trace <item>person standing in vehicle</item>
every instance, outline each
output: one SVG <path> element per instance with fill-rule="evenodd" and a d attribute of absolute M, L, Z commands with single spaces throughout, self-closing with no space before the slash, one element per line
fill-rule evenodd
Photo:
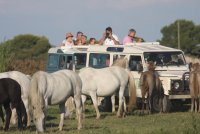
<path fill-rule="evenodd" d="M 89 45 L 95 45 L 96 43 L 96 39 L 94 38 L 90 38 L 89 43 Z"/>
<path fill-rule="evenodd" d="M 104 34 L 103 33 L 103 37 L 99 40 L 99 44 L 102 45 L 119 45 L 119 40 L 117 36 L 112 33 L 112 28 L 111 27 L 107 27 Z"/>
<path fill-rule="evenodd" d="M 135 43 L 144 42 L 143 38 L 136 37 L 135 34 L 136 36 L 136 31 L 134 29 L 130 29 L 128 34 L 123 40 L 122 44 L 125 45 L 128 43 Z"/>
<path fill-rule="evenodd" d="M 64 40 L 63 41 L 61 45 L 61 46 L 70 47 L 74 45 L 73 38 L 73 37 L 72 33 L 68 32 L 70 33 L 66 33 L 66 39 Z"/>
<path fill-rule="evenodd" d="M 81 45 L 87 45 L 87 36 L 86 35 L 82 35 L 81 40 Z"/>
<path fill-rule="evenodd" d="M 75 45 L 81 45 L 81 44 L 82 40 L 81 42 L 83 33 L 79 31 L 78 31 L 75 39 L 74 42 Z"/>

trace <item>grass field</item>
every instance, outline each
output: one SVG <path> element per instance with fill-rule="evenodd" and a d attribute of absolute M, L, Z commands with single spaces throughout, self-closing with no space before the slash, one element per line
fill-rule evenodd
<path fill-rule="evenodd" d="M 115 114 L 109 113 L 102 113 L 102 117 L 99 121 L 95 119 L 95 113 L 92 106 L 88 104 L 87 108 L 86 117 L 83 122 L 83 129 L 79 131 L 77 129 L 77 123 L 74 116 L 70 119 L 65 120 L 65 125 L 63 131 L 58 131 L 57 127 L 59 122 L 59 111 L 57 106 L 49 107 L 47 123 L 47 129 L 45 133 L 49 133 L 64 134 L 64 133 L 71 134 L 200 134 L 200 113 L 191 113 L 186 111 L 182 112 L 176 112 L 161 114 L 145 115 L 141 116 L 137 113 L 140 111 L 136 110 L 132 115 L 127 116 L 124 118 L 116 118 Z M 1 127 L 0 134 L 6 133 L 22 134 L 35 133 L 35 129 L 34 126 L 24 131 L 18 131 L 17 128 L 11 125 L 9 132 L 4 132 Z M 3 125 L 1 121 L 0 123 L 1 126 Z"/>

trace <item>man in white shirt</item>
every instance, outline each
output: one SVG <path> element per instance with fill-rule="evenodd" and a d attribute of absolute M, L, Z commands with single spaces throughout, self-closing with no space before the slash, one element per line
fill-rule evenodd
<path fill-rule="evenodd" d="M 103 37 L 99 40 L 99 44 L 102 45 L 119 45 L 119 40 L 117 36 L 113 34 L 112 33 L 112 28 L 111 27 L 107 27 L 104 34 L 103 33 Z"/>

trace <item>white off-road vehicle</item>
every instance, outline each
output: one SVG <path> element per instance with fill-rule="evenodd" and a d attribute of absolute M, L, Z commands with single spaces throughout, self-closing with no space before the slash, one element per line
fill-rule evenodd
<path fill-rule="evenodd" d="M 137 93 L 138 103 L 140 102 L 141 98 L 140 83 L 139 79 L 142 71 L 148 70 L 146 64 L 149 61 L 154 61 L 156 64 L 156 69 L 162 82 L 163 87 L 165 96 L 163 101 L 164 107 L 164 111 L 169 111 L 171 107 L 171 102 L 176 101 L 185 101 L 190 99 L 189 88 L 189 69 L 188 65 L 185 60 L 184 53 L 180 50 L 168 47 L 161 45 L 157 42 L 146 42 L 144 43 L 131 43 L 126 45 L 106 46 L 97 45 L 87 46 L 74 46 L 69 48 L 63 47 L 59 47 L 51 48 L 48 53 L 48 57 L 47 72 L 53 72 L 62 69 L 72 69 L 76 71 L 84 67 L 102 68 L 106 67 L 111 66 L 116 59 L 120 57 L 127 57 L 128 61 L 129 68 L 133 75 L 135 79 L 136 89 L 137 87 Z M 153 97 L 153 111 L 159 111 L 158 100 L 158 96 L 155 94 Z"/>

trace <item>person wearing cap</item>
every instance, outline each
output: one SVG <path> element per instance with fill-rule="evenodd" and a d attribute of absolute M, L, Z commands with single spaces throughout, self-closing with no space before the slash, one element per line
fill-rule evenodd
<path fill-rule="evenodd" d="M 123 40 L 122 44 L 125 45 L 128 43 L 139 42 L 144 42 L 143 38 L 136 37 L 135 34 L 136 36 L 136 31 L 134 29 L 130 29 L 128 34 Z"/>
<path fill-rule="evenodd" d="M 119 40 L 117 36 L 116 35 L 112 33 L 112 28 L 111 27 L 107 27 L 104 34 L 103 33 L 103 37 L 99 40 L 99 44 L 102 45 L 118 45 L 119 44 Z"/>
<path fill-rule="evenodd" d="M 73 36 L 72 33 L 68 32 L 70 33 L 66 33 L 66 39 L 64 40 L 63 41 L 61 46 L 70 47 L 68 46 L 73 46 L 74 44 L 73 40 Z"/>

